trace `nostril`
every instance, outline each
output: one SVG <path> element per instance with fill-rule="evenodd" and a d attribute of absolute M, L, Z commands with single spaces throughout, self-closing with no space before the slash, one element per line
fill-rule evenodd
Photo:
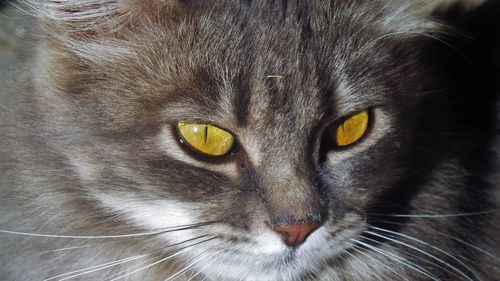
<path fill-rule="evenodd" d="M 294 247 L 298 246 L 303 243 L 308 236 L 309 235 L 320 226 L 319 222 L 314 222 L 310 223 L 301 223 L 293 224 L 279 225 L 274 228 L 274 231 L 282 235 L 284 242 L 287 246 Z"/>

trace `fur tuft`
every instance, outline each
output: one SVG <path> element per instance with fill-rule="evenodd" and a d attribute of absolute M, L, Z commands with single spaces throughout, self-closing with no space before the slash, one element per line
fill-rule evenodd
<path fill-rule="evenodd" d="M 35 16 L 45 22 L 49 22 L 53 25 L 56 25 L 68 32 L 82 32 L 101 29 L 116 30 L 125 24 L 130 19 L 129 14 L 129 9 L 128 4 L 124 1 L 114 1 L 106 0 L 102 1 L 90 0 L 49 0 L 45 1 L 27 0 L 22 1 L 32 12 Z"/>

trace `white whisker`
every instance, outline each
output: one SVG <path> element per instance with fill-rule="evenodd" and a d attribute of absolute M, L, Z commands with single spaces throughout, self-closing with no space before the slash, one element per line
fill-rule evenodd
<path fill-rule="evenodd" d="M 122 259 L 115 261 L 93 266 L 83 269 L 73 271 L 62 274 L 45 279 L 42 281 L 47 281 L 52 280 L 68 275 L 70 276 L 64 278 L 59 280 L 65 280 L 80 276 L 101 270 L 118 265 L 139 259 L 143 258 L 149 255 L 150 254 L 140 254 L 142 255 L 138 255 Z M 69 274 L 74 274 L 73 276 Z"/>
<path fill-rule="evenodd" d="M 185 230 L 200 226 L 206 225 L 211 223 L 198 223 L 200 224 L 185 225 L 183 226 L 171 227 L 160 230 L 155 231 L 138 233 L 117 235 L 107 235 L 85 236 L 63 235 L 42 234 L 22 232 L 5 230 L 0 230 L 0 233 L 20 235 L 37 237 L 56 238 L 79 239 L 108 239 L 125 238 L 145 236 L 156 235 L 165 233 L 169 232 Z"/>
<path fill-rule="evenodd" d="M 500 258 L 489 252 L 474 245 L 470 243 L 455 237 L 439 232 L 439 234 L 452 239 L 462 244 L 470 247 L 492 258 L 496 260 L 500 263 Z"/>
<path fill-rule="evenodd" d="M 426 252 L 406 244 L 402 242 L 398 243 L 400 241 L 393 241 L 388 238 L 381 237 L 383 238 L 396 243 L 423 254 L 426 256 L 431 258 L 432 259 L 428 260 L 424 258 L 405 251 L 403 250 L 399 250 L 409 256 L 417 259 L 430 264 L 435 267 L 443 270 L 452 274 L 457 277 L 459 277 L 457 274 L 451 271 L 447 268 L 439 264 L 432 261 L 433 260 L 440 262 L 446 266 L 449 266 L 446 262 L 439 259 L 430 254 L 426 253 Z M 366 240 L 371 242 L 378 243 L 378 241 L 374 239 L 371 239 L 367 237 L 362 237 Z M 397 249 L 399 248 L 395 247 L 393 247 Z"/>
<path fill-rule="evenodd" d="M 141 268 L 132 271 L 112 279 L 109 281 L 113 281 L 121 279 L 148 268 L 149 268 L 155 265 L 163 262 L 177 256 L 190 250 L 191 250 L 191 247 L 216 239 L 218 237 L 214 237 L 186 246 L 179 249 L 181 250 L 177 252 L 159 260 Z"/>
<path fill-rule="evenodd" d="M 364 255 L 365 256 L 371 260 L 385 268 L 396 275 L 403 279 L 403 280 L 410 281 L 408 278 L 403 276 L 402 273 L 400 273 L 396 271 L 390 267 L 379 260 L 378 260 L 372 256 L 365 252 L 360 250 L 357 246 L 351 243 L 348 244 L 351 244 L 353 246 L 353 250 L 354 250 L 360 254 Z"/>
<path fill-rule="evenodd" d="M 371 227 L 371 228 L 376 230 L 383 231 L 383 232 L 403 237 L 416 242 L 429 247 L 451 258 L 465 268 L 475 276 L 479 280 L 483 280 L 478 275 L 475 270 L 472 269 L 467 265 L 459 259 L 445 251 L 431 244 L 416 238 L 400 233 L 381 228 L 375 227 Z M 467 276 L 468 279 L 471 280 L 470 277 Z M 464 273 L 459 270 L 463 275 Z"/>
<path fill-rule="evenodd" d="M 458 276 L 454 273 L 450 272 L 450 270 L 449 269 L 444 267 L 439 264 L 427 259 L 412 253 L 403 249 L 398 248 L 394 246 L 387 244 L 386 245 L 392 248 L 396 249 L 400 252 L 409 257 L 411 257 L 420 261 L 422 261 L 431 265 L 436 268 L 438 268 L 451 273 L 456 276 Z M 364 240 L 375 243 L 379 243 L 379 241 L 367 237 L 363 237 Z"/>
<path fill-rule="evenodd" d="M 127 268 L 127 270 L 135 269 L 136 268 L 140 268 L 144 265 L 147 264 L 152 261 L 162 259 L 158 257 L 153 257 L 140 262 L 141 263 L 134 264 L 134 265 Z M 119 272 L 115 274 L 114 274 L 103 279 L 100 281 L 108 281 L 123 274 L 123 272 Z"/>
<path fill-rule="evenodd" d="M 202 268 L 195 274 L 190 277 L 187 281 L 191 281 L 197 276 L 203 272 L 208 268 L 214 264 L 214 263 L 218 260 L 214 259 Z M 206 278 L 205 276 L 204 278 Z"/>
<path fill-rule="evenodd" d="M 166 246 L 151 252 L 130 257 L 118 260 L 81 269 L 65 273 L 42 280 L 47 281 L 56 279 L 60 277 L 66 277 L 59 281 L 69 279 L 87 274 L 98 271 L 118 265 L 126 263 L 146 257 L 163 250 L 170 247 L 176 246 L 181 244 L 200 239 L 206 236 L 200 236 L 198 237 L 192 238 L 184 241 Z"/>
<path fill-rule="evenodd" d="M 431 279 L 435 281 L 441 281 L 438 278 L 426 270 L 416 264 L 394 254 L 384 251 L 383 250 L 379 248 L 363 242 L 353 239 L 350 240 L 368 249 L 370 249 L 378 253 L 398 262 Z"/>
<path fill-rule="evenodd" d="M 364 261 L 363 261 L 348 251 L 345 252 L 345 253 L 352 258 L 357 261 L 366 268 L 366 271 L 369 271 L 375 274 L 374 270 L 369 266 L 369 264 Z M 356 245 L 352 243 L 348 242 L 346 242 L 354 247 L 356 247 Z"/>
<path fill-rule="evenodd" d="M 108 241 L 110 242 L 106 242 L 100 243 L 92 244 L 77 246 L 63 248 L 50 250 L 46 251 L 40 252 L 40 254 L 44 254 L 57 252 L 73 250 L 78 249 L 88 248 L 90 247 L 101 246 L 116 243 L 119 241 Z"/>
<path fill-rule="evenodd" d="M 483 249 L 468 242 L 455 237 L 442 232 L 436 230 L 436 234 L 437 233 L 442 236 L 452 239 L 475 250 L 484 254 L 500 262 L 500 258 L 492 253 L 489 252 Z M 394 221 L 381 220 L 382 223 L 396 225 L 400 226 L 404 224 L 401 223 L 393 222 Z"/>
<path fill-rule="evenodd" d="M 392 217 L 411 218 L 438 218 L 459 217 L 476 216 L 490 214 L 500 212 L 500 209 L 495 209 L 491 210 L 476 212 L 465 213 L 443 214 L 391 214 L 373 213 L 369 213 L 369 215 L 378 216 Z"/>
<path fill-rule="evenodd" d="M 183 273 L 187 271 L 194 266 L 200 262 L 208 258 L 212 258 L 216 256 L 218 254 L 225 250 L 226 249 L 223 249 L 213 254 L 208 257 L 204 256 L 204 255 L 208 253 L 213 249 L 217 247 L 222 244 L 223 244 L 223 242 L 214 246 L 203 252 L 195 257 L 195 260 L 168 278 L 163 281 L 169 281 L 174 280 L 178 277 Z"/>

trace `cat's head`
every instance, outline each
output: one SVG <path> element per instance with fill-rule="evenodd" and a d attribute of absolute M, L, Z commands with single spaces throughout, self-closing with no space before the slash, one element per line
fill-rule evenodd
<path fill-rule="evenodd" d="M 404 1 L 98 1 L 45 1 L 36 5 L 46 37 L 42 41 L 37 69 L 37 85 L 54 144 L 67 158 L 67 162 L 82 184 L 75 189 L 85 203 L 106 216 L 120 213 L 118 227 L 128 225 L 148 231 L 160 231 L 175 227 L 187 229 L 162 233 L 166 245 L 178 242 L 179 257 L 188 262 L 200 260 L 192 267 L 215 278 L 223 276 L 240 279 L 251 276 L 256 280 L 279 279 L 289 280 L 314 273 L 329 264 L 341 261 L 345 251 L 367 227 L 367 213 L 387 203 L 382 198 L 393 188 L 409 180 L 415 168 L 410 163 L 416 107 L 421 94 L 430 89 L 427 68 L 419 56 L 427 38 L 434 37 L 439 25 L 428 18 L 429 6 Z"/>

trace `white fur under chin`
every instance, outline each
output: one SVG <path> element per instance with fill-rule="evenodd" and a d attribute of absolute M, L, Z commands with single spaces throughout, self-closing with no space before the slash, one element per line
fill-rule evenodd
<path fill-rule="evenodd" d="M 335 280 L 336 276 L 335 270 L 329 269 L 332 272 L 323 272 L 330 267 L 326 265 L 335 257 L 349 247 L 348 243 L 341 243 L 348 238 L 358 234 L 358 230 L 351 230 L 341 233 L 332 241 L 327 240 L 328 234 L 324 228 L 320 228 L 308 237 L 305 243 L 296 249 L 291 249 L 285 246 L 282 241 L 271 232 L 262 234 L 255 237 L 256 245 L 252 244 L 244 244 L 234 247 L 237 252 L 227 252 L 219 254 L 216 262 L 210 263 L 210 261 L 199 266 L 200 271 L 203 267 L 207 268 L 204 273 L 212 280 L 234 280 L 257 281 L 263 280 L 276 281 L 301 280 L 306 275 L 320 277 L 319 280 Z M 323 279 L 319 276 L 325 276 Z"/>
<path fill-rule="evenodd" d="M 226 233 L 236 232 L 228 226 L 219 224 L 202 227 L 170 232 L 162 234 L 168 244 L 178 243 L 190 239 L 207 235 L 187 244 L 192 244 L 207 240 L 214 239 L 189 248 L 182 249 L 183 245 L 178 246 L 181 253 L 177 256 L 183 260 L 184 267 L 179 268 L 179 271 L 186 271 L 187 276 L 195 275 L 206 276 L 208 280 L 244 280 L 249 281 L 276 280 L 297 280 L 307 274 L 320 276 L 324 273 L 318 271 L 329 261 L 349 247 L 348 243 L 343 242 L 354 236 L 358 235 L 362 230 L 362 226 L 351 228 L 338 234 L 334 237 L 329 236 L 325 226 L 312 233 L 302 245 L 295 249 L 285 246 L 279 235 L 262 226 L 254 226 L 247 236 L 252 242 L 227 242 L 220 238 L 212 238 L 217 235 L 222 236 Z M 154 201 L 146 204 L 132 198 L 124 199 L 103 195 L 99 196 L 102 203 L 118 212 L 123 213 L 136 224 L 148 230 L 155 231 L 165 228 L 169 228 L 195 224 L 201 222 L 197 215 L 197 206 L 193 204 L 170 200 Z M 332 272 L 327 274 L 333 279 L 336 272 Z M 355 222 L 358 218 L 354 217 L 349 220 Z"/>

